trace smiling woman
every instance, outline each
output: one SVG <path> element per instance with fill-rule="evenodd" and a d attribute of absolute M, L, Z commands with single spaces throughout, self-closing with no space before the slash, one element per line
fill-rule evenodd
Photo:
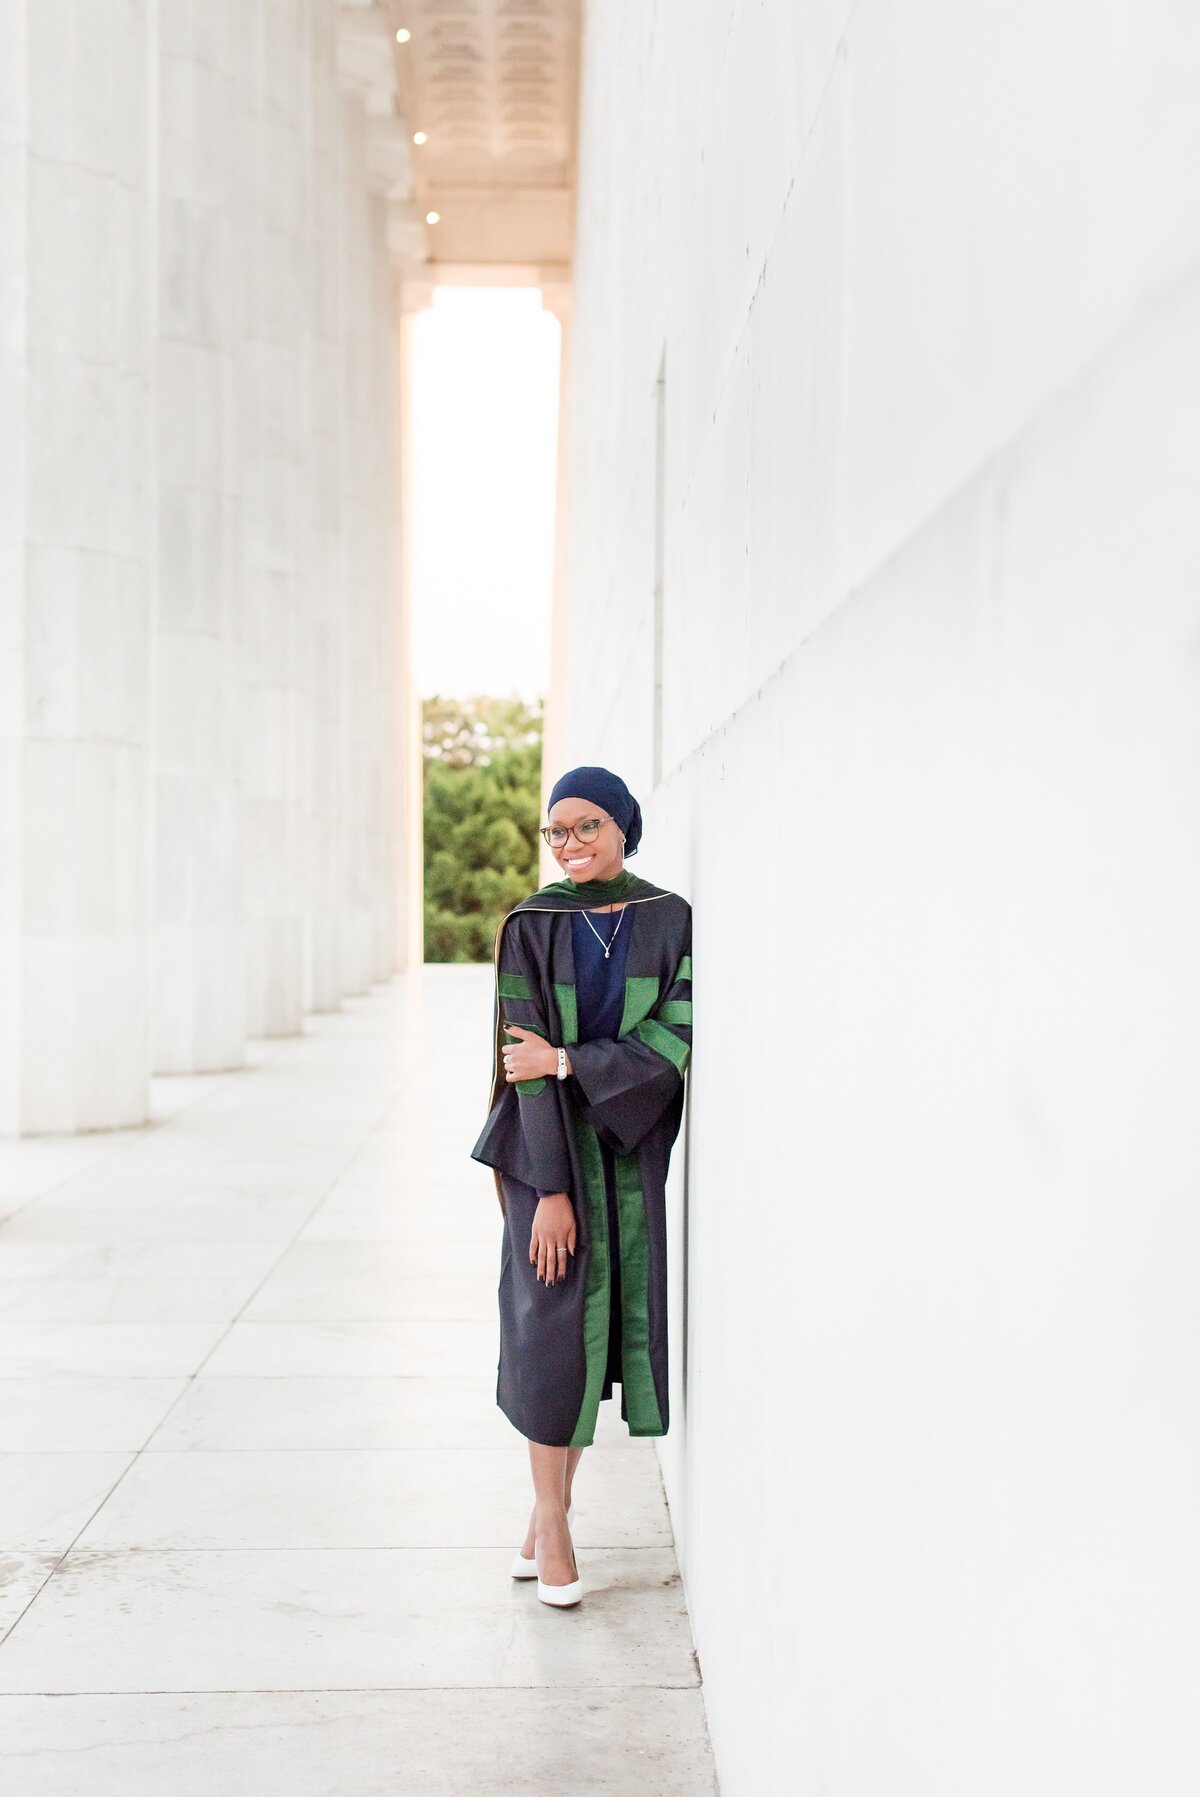
<path fill-rule="evenodd" d="M 491 1108 L 472 1155 L 493 1169 L 504 1222 L 499 1290 L 500 1338 L 497 1402 L 529 1442 L 536 1503 L 513 1576 L 538 1578 L 539 1595 L 548 1603 L 573 1604 L 583 1594 L 566 1518 L 581 1449 L 593 1442 L 599 1403 L 621 1385 L 621 1413 L 632 1435 L 661 1436 L 668 1428 L 667 1299 L 665 1185 L 671 1150 L 679 1130 L 691 1040 L 691 908 L 685 899 L 629 872 L 622 863 L 639 848 L 641 811 L 624 782 L 605 768 L 579 767 L 562 776 L 551 794 L 544 834 L 567 877 L 523 898 L 501 922 L 496 937 L 495 1038 Z"/>

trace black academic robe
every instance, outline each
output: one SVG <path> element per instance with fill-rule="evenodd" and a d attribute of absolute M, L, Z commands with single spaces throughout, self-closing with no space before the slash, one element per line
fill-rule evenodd
<path fill-rule="evenodd" d="M 500 1339 L 496 1402 L 523 1435 L 545 1445 L 584 1446 L 593 1442 L 600 1398 L 610 1393 L 614 1375 L 622 1387 L 622 1413 L 633 1436 L 660 1436 L 668 1431 L 667 1296 L 665 1186 L 670 1156 L 681 1123 L 691 1036 L 691 908 L 681 896 L 629 875 L 625 929 L 630 931 L 623 1014 L 617 1039 L 578 1043 L 570 912 L 586 906 L 587 882 L 572 891 L 541 890 L 521 902 L 501 922 L 496 935 L 493 1074 L 488 1116 L 471 1157 L 493 1168 L 505 1222 L 499 1283 Z M 576 1249 L 564 1280 L 547 1286 L 527 1257 L 537 1189 L 567 1192 L 576 1217 Z M 507 1082 L 501 1055 L 506 1023 L 529 1029 L 570 1050 L 571 1077 Z M 614 1274 L 619 1288 L 619 1345 L 609 1342 Z"/>

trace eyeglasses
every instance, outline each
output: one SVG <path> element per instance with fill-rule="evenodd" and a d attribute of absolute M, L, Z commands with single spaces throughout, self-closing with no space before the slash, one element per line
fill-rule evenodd
<path fill-rule="evenodd" d="M 592 817 L 580 821 L 573 826 L 551 825 L 540 827 L 540 833 L 549 846 L 557 848 L 565 844 L 572 830 L 581 844 L 586 844 L 595 840 L 607 819 L 599 817 Z"/>

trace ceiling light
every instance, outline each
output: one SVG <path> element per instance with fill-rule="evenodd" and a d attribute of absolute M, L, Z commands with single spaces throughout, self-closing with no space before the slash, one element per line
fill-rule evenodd
<path fill-rule="evenodd" d="M 413 133 L 413 144 L 422 145 L 428 141 L 428 135 L 424 130 L 420 130 Z"/>
<path fill-rule="evenodd" d="M 409 42 L 411 38 L 411 31 L 407 28 L 401 28 L 396 31 L 396 41 L 401 44 Z"/>
<path fill-rule="evenodd" d="M 425 214 L 425 223 L 432 225 L 437 224 L 440 220 L 440 213 L 435 210 L 431 210 Z"/>

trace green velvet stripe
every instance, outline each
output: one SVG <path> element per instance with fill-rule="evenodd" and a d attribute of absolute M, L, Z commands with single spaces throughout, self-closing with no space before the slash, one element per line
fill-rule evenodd
<path fill-rule="evenodd" d="M 673 1063 L 682 1076 L 690 1053 L 688 1044 L 654 1019 L 647 1019 L 637 1024 L 633 1033 L 648 1046 Z"/>
<path fill-rule="evenodd" d="M 658 1008 L 656 1020 L 666 1024 L 691 1024 L 693 1020 L 693 1009 L 691 1000 L 667 1000 Z"/>
<path fill-rule="evenodd" d="M 578 1025 L 576 988 L 573 984 L 555 982 L 554 990 L 560 1021 L 563 1045 L 568 1047 L 578 1041 Z"/>
<path fill-rule="evenodd" d="M 649 1280 L 649 1248 L 645 1206 L 637 1151 L 614 1156 L 618 1223 L 622 1314 L 621 1379 L 630 1435 L 657 1436 L 664 1434 L 649 1356 L 648 1286 Z"/>
<path fill-rule="evenodd" d="M 675 983 L 686 980 L 691 982 L 692 976 L 692 961 L 691 956 L 684 956 L 681 961 L 675 977 Z"/>
<path fill-rule="evenodd" d="M 574 1118 L 575 1137 L 585 1183 L 583 1196 L 590 1247 L 585 1286 L 583 1327 L 586 1371 L 584 1394 L 570 1446 L 583 1448 L 593 1443 L 607 1362 L 610 1300 L 610 1252 L 604 1170 L 596 1128 L 581 1117 Z"/>
<path fill-rule="evenodd" d="M 501 998 L 520 1000 L 531 1000 L 533 995 L 527 980 L 520 973 L 500 972 L 498 976 L 498 993 Z"/>
<path fill-rule="evenodd" d="M 659 989 L 658 977 L 631 976 L 625 979 L 624 1009 L 618 1034 L 622 1037 L 629 1033 L 643 1018 L 647 1017 L 657 1001 Z"/>
<path fill-rule="evenodd" d="M 610 880 L 591 879 L 585 882 L 575 882 L 568 878 L 542 886 L 533 898 L 544 895 L 558 895 L 573 901 L 577 909 L 584 909 L 637 896 L 643 888 L 649 890 L 652 884 L 623 867 L 620 872 Z"/>

